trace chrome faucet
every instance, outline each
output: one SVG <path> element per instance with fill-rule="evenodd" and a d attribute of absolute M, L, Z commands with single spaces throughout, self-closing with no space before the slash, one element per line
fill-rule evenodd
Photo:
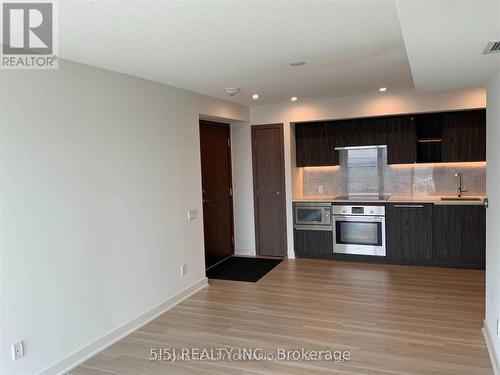
<path fill-rule="evenodd" d="M 466 187 L 466 186 L 462 184 L 462 173 L 455 173 L 455 177 L 458 177 L 458 184 L 457 191 L 457 195 L 460 199 L 462 197 L 462 193 L 467 192 Z"/>

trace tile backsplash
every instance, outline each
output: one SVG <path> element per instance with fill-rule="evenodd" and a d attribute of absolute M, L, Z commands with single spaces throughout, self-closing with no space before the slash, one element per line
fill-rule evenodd
<path fill-rule="evenodd" d="M 387 165 L 383 167 L 383 174 L 384 194 L 397 195 L 456 195 L 457 179 L 454 174 L 458 172 L 463 174 L 463 183 L 468 191 L 463 195 L 485 195 L 486 187 L 486 163 L 442 163 L 436 164 L 394 165 Z M 315 167 L 311 168 L 303 168 L 302 179 L 304 197 L 311 196 L 323 196 L 344 195 L 349 193 L 347 186 L 352 193 L 354 188 L 357 193 L 370 193 L 377 182 L 372 180 L 369 176 L 361 173 L 350 174 L 349 181 L 347 185 L 345 172 L 341 167 Z"/>

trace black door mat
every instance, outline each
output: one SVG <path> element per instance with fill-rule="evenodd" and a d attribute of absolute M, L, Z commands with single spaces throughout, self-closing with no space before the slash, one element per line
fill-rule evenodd
<path fill-rule="evenodd" d="M 251 282 L 256 282 L 280 263 L 282 259 L 255 258 L 247 257 L 238 257 L 232 256 L 213 266 L 206 271 L 206 276 L 210 279 L 217 279 L 238 281 Z"/>

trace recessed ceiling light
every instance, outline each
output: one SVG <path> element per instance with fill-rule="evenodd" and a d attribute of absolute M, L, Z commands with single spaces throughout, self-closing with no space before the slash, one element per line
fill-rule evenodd
<path fill-rule="evenodd" d="M 383 87 L 379 88 L 380 93 L 381 92 L 383 92 L 387 91 L 387 88 L 386 87 Z"/>
<path fill-rule="evenodd" d="M 290 66 L 295 67 L 301 66 L 305 65 L 305 61 L 296 61 L 298 62 L 293 62 L 289 64 Z"/>
<path fill-rule="evenodd" d="M 252 97 L 253 100 L 257 100 L 261 97 L 257 94 L 253 94 Z"/>
<path fill-rule="evenodd" d="M 293 102 L 294 102 L 298 100 L 299 98 L 297 96 L 293 96 L 289 99 Z"/>

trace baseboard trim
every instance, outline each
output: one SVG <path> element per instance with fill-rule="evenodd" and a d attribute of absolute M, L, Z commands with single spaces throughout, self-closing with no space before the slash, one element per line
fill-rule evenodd
<path fill-rule="evenodd" d="M 75 352 L 64 359 L 52 365 L 39 374 L 42 375 L 65 374 L 90 358 L 136 330 L 140 328 L 192 295 L 208 285 L 207 278 L 203 278 L 161 304 L 131 320 L 118 328 L 112 331 L 90 344 Z"/>
<path fill-rule="evenodd" d="M 487 327 L 486 321 L 484 321 L 482 330 L 483 332 L 489 355 L 493 370 L 494 375 L 500 375 L 500 368 L 499 363 L 500 365 L 498 358 L 496 358 L 493 345 L 489 331 Z"/>

